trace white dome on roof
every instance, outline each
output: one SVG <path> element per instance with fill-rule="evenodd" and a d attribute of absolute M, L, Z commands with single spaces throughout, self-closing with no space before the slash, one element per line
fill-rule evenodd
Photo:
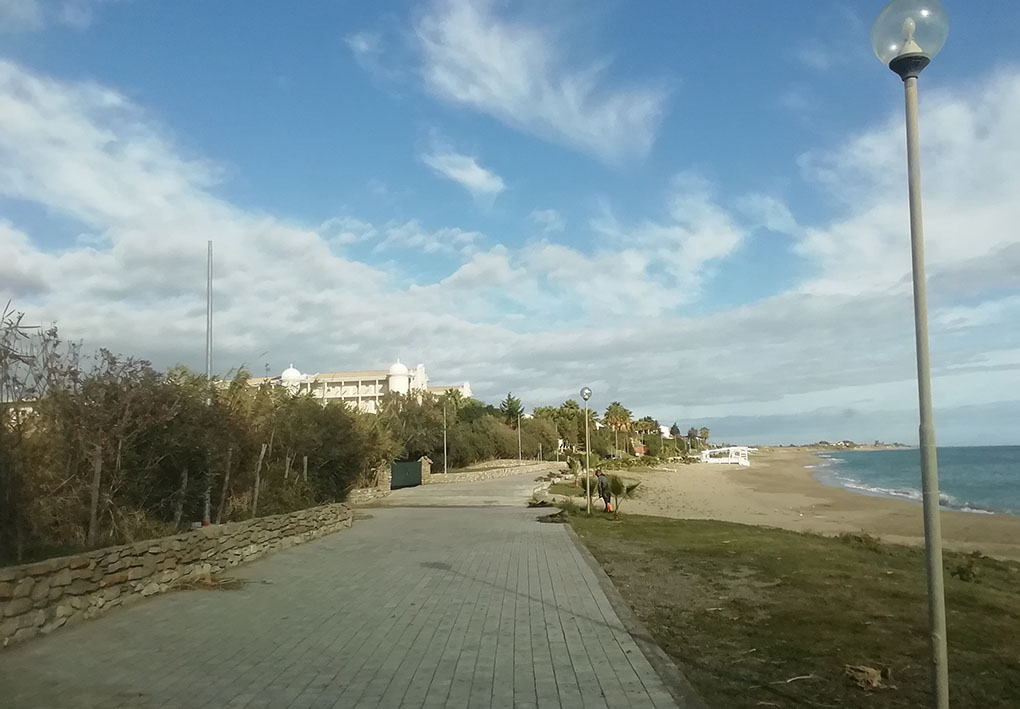
<path fill-rule="evenodd" d="M 281 380 L 285 382 L 293 382 L 302 380 L 303 376 L 300 371 L 293 367 L 292 363 L 288 368 L 283 371 L 281 375 Z"/>
<path fill-rule="evenodd" d="M 389 371 L 389 375 L 408 375 L 409 371 L 407 367 L 398 361 L 390 367 Z"/>

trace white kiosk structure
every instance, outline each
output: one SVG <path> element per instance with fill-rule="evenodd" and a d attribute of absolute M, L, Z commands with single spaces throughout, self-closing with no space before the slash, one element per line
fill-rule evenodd
<path fill-rule="evenodd" d="M 700 454 L 700 462 L 714 464 L 736 464 L 742 466 L 750 466 L 749 455 L 750 448 L 746 446 L 732 446 L 728 447 L 702 450 Z"/>

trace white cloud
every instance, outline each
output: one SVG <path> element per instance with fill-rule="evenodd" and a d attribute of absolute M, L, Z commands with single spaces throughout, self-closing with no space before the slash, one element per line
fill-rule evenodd
<path fill-rule="evenodd" d="M 7 32 L 13 32 L 35 30 L 43 26 L 44 20 L 43 8 L 38 0 L 0 0 L 0 31 Z"/>
<path fill-rule="evenodd" d="M 434 231 L 424 230 L 418 220 L 411 220 L 404 223 L 390 223 L 382 231 L 382 237 L 374 249 L 378 251 L 391 248 L 420 250 L 425 253 L 447 252 L 469 253 L 482 237 L 480 233 L 454 228 L 445 228 Z"/>
<path fill-rule="evenodd" d="M 448 227 L 432 231 L 425 229 L 418 220 L 409 220 L 404 222 L 390 221 L 380 226 L 351 216 L 334 217 L 320 225 L 318 232 L 327 242 L 341 248 L 356 245 L 371 245 L 374 252 L 381 252 L 392 249 L 406 251 L 418 251 L 423 253 L 466 254 L 472 253 L 483 239 L 483 235 L 477 232 Z"/>
<path fill-rule="evenodd" d="M 387 61 L 386 45 L 382 33 L 369 31 L 362 31 L 346 36 L 345 41 L 359 67 L 377 79 L 394 80 L 401 77 L 402 72 L 393 65 L 391 61 Z"/>
<path fill-rule="evenodd" d="M 511 126 L 539 136 L 611 160 L 646 154 L 652 145 L 664 108 L 666 93 L 659 89 L 640 86 L 611 87 L 606 76 L 608 61 L 604 60 L 579 68 L 569 66 L 563 52 L 564 38 L 553 34 L 548 29 L 519 20 L 510 21 L 497 15 L 493 0 L 435 0 L 417 24 L 417 33 L 424 62 L 423 71 L 426 87 L 441 99 L 486 113 Z"/>
<path fill-rule="evenodd" d="M 529 216 L 529 220 L 546 234 L 552 234 L 564 231 L 565 227 L 565 222 L 561 214 L 556 209 L 535 209 Z"/>
<path fill-rule="evenodd" d="M 821 41 L 813 41 L 804 43 L 796 50 L 795 55 L 798 60 L 806 66 L 819 72 L 826 72 L 831 69 L 834 64 L 841 62 L 841 57 L 836 55 Z"/>
<path fill-rule="evenodd" d="M 772 196 L 763 194 L 749 194 L 740 199 L 737 204 L 738 208 L 755 226 L 759 226 L 774 232 L 791 235 L 797 234 L 801 231 L 794 216 L 787 205 L 782 201 Z"/>
<path fill-rule="evenodd" d="M 852 63 L 868 52 L 866 43 L 861 43 L 861 38 L 868 36 L 869 27 L 853 5 L 842 0 L 828 0 L 815 4 L 816 10 L 813 35 L 799 41 L 794 51 L 794 58 L 804 66 L 818 73 L 827 73 L 838 67 Z"/>
<path fill-rule="evenodd" d="M 817 100 L 804 86 L 791 86 L 780 93 L 777 100 L 777 104 L 782 108 L 792 113 L 799 119 L 806 120 L 813 114 L 817 112 L 818 106 Z"/>
<path fill-rule="evenodd" d="M 344 39 L 349 47 L 357 60 L 366 57 L 377 57 L 381 52 L 381 37 L 376 33 L 363 31 L 348 36 Z"/>
<path fill-rule="evenodd" d="M 506 188 L 503 179 L 495 173 L 480 166 L 475 157 L 456 152 L 449 148 L 441 145 L 434 145 L 432 150 L 421 155 L 421 160 L 438 175 L 457 183 L 466 189 L 476 198 L 493 197 L 501 193 Z"/>
<path fill-rule="evenodd" d="M 95 12 L 99 6 L 120 0 L 45 0 L 0 0 L 0 32 L 10 33 L 40 30 L 50 23 L 55 22 L 78 29 L 84 29 L 91 25 Z"/>
<path fill-rule="evenodd" d="M 9 63 L 0 63 L 0 199 L 26 201 L 79 224 L 90 237 L 43 249 L 39 233 L 23 223 L 0 222 L 0 301 L 12 296 L 33 322 L 58 321 L 69 337 L 151 358 L 158 364 L 203 361 L 205 240 L 215 240 L 216 370 L 247 362 L 261 372 L 260 351 L 276 372 L 292 360 L 303 370 L 381 366 L 411 345 L 436 380 L 469 380 L 484 399 L 515 390 L 529 407 L 573 396 L 580 384 L 592 384 L 600 408 L 615 398 L 665 421 L 740 413 L 791 415 L 820 408 L 908 411 L 912 408 L 914 365 L 905 197 L 898 121 L 893 120 L 803 160 L 806 178 L 837 206 L 839 217 L 810 225 L 770 195 L 742 199 L 738 217 L 697 174 L 682 174 L 671 184 L 661 213 L 653 219 L 620 219 L 607 210 L 583 243 L 559 243 L 550 236 L 517 249 L 488 244 L 484 235 L 455 228 L 426 228 L 417 220 L 374 223 L 345 214 L 314 229 L 243 209 L 216 196 L 219 169 L 203 160 L 186 157 L 140 108 L 104 86 L 48 80 Z M 924 125 L 936 406 L 986 405 L 1020 391 L 1020 344 L 1015 326 L 1020 278 L 1016 164 L 1020 164 L 1020 72 L 998 74 L 971 91 L 926 95 Z M 726 260 L 742 248 L 750 228 L 761 224 L 791 234 L 813 274 L 803 283 L 768 299 L 727 308 L 703 301 L 707 283 L 724 281 Z M 384 264 L 355 259 L 350 253 L 391 256 L 407 249 L 449 256 L 455 262 L 445 273 L 422 275 L 415 257 Z"/>
<path fill-rule="evenodd" d="M 320 225 L 318 232 L 330 243 L 340 246 L 344 246 L 364 242 L 376 237 L 379 233 L 375 226 L 368 222 L 357 218 L 344 216 L 332 218 Z"/>
<path fill-rule="evenodd" d="M 988 81 L 963 91 L 926 93 L 921 117 L 926 256 L 930 278 L 957 280 L 957 287 L 970 288 L 973 294 L 1001 286 L 1011 272 L 1020 271 L 1020 238 L 1013 225 L 1020 223 L 1020 175 L 1014 167 L 1020 163 L 1020 134 L 1014 129 L 1020 114 L 1020 73 L 998 72 Z M 807 181 L 820 185 L 845 216 L 806 230 L 797 248 L 817 265 L 819 275 L 804 286 L 805 291 L 854 293 L 909 288 L 910 260 L 902 113 L 898 112 L 879 127 L 856 136 L 835 150 L 809 153 L 800 160 Z M 973 258 L 995 256 L 998 283 L 988 282 L 991 262 L 974 271 Z M 967 267 L 969 286 L 959 282 Z"/>

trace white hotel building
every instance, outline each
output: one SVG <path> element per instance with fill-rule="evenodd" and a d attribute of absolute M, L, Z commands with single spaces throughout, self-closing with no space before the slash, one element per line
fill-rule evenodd
<path fill-rule="evenodd" d="M 387 370 L 374 370 L 339 372 L 324 372 L 313 374 L 303 374 L 291 365 L 278 376 L 253 378 L 248 381 L 253 387 L 267 383 L 284 387 L 295 393 L 307 392 L 324 401 L 342 401 L 368 413 L 378 412 L 381 398 L 390 391 L 406 395 L 415 392 L 427 392 L 440 395 L 452 390 L 457 390 L 465 397 L 472 396 L 470 385 L 430 386 L 424 365 L 419 363 L 413 371 L 398 361 Z"/>

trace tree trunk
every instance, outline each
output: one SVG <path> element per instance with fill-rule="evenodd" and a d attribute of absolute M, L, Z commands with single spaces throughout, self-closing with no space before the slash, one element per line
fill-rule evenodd
<path fill-rule="evenodd" d="M 308 456 L 306 454 L 303 458 L 303 465 L 302 478 L 304 482 L 307 482 L 308 460 Z"/>
<path fill-rule="evenodd" d="M 186 466 L 182 471 L 181 478 L 181 485 L 178 492 L 173 521 L 174 526 L 179 528 L 183 515 L 183 510 L 188 480 L 188 470 Z"/>
<path fill-rule="evenodd" d="M 293 457 L 288 454 L 285 454 L 285 464 L 284 481 L 288 480 L 291 464 Z"/>
<path fill-rule="evenodd" d="M 229 446 L 227 453 L 224 477 L 219 504 L 217 510 L 215 522 L 217 524 L 221 523 L 223 513 L 228 493 L 230 477 L 232 457 L 233 447 Z"/>
<path fill-rule="evenodd" d="M 87 534 L 87 546 L 92 547 L 96 544 L 98 535 L 98 510 L 100 489 L 101 485 L 102 465 L 101 449 L 99 445 L 96 445 L 94 450 L 93 467 L 93 475 L 90 492 L 90 511 L 89 524 Z"/>
<path fill-rule="evenodd" d="M 261 477 L 260 478 L 262 464 L 268 447 L 267 444 L 262 444 L 260 453 L 255 473 L 255 478 L 252 503 L 251 517 L 254 518 L 257 513 L 257 509 Z"/>

